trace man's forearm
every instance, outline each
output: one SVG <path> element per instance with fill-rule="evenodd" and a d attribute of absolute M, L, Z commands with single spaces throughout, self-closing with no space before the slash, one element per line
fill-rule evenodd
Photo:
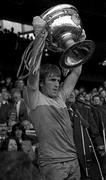
<path fill-rule="evenodd" d="M 34 75 L 33 74 L 29 75 L 29 77 L 27 81 L 27 87 L 33 90 L 36 90 L 37 84 L 39 84 L 38 79 L 39 79 L 39 75 L 38 74 Z M 38 76 L 38 77 L 37 78 L 37 76 Z"/>
<path fill-rule="evenodd" d="M 35 88 L 39 86 L 39 72 L 41 61 L 42 56 L 44 47 L 45 45 L 45 40 L 47 36 L 47 32 L 45 28 L 46 22 L 38 16 L 35 16 L 33 19 L 33 26 L 35 37 L 35 39 L 33 43 L 33 47 L 31 60 L 29 62 L 29 76 L 27 82 L 27 86 L 32 89 L 37 89 Z"/>
<path fill-rule="evenodd" d="M 73 90 L 81 73 L 82 67 L 83 66 L 79 66 L 79 67 L 74 68 L 66 78 L 64 82 L 63 89 L 66 95 L 70 95 L 70 94 Z"/>

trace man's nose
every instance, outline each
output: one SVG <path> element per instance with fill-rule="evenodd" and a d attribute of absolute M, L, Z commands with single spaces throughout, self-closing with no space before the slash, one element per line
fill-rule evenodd
<path fill-rule="evenodd" d="M 59 81 L 55 81 L 55 86 L 58 87 L 59 87 Z"/>

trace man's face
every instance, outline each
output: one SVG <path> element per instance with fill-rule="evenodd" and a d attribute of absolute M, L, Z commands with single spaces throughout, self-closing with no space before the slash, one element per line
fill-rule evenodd
<path fill-rule="evenodd" d="M 15 103 L 16 102 L 17 103 L 21 98 L 21 94 L 17 92 L 16 91 L 13 95 L 13 99 Z"/>
<path fill-rule="evenodd" d="M 100 97 L 106 98 L 106 91 L 104 90 L 102 90 L 100 94 L 102 96 Z"/>
<path fill-rule="evenodd" d="M 68 102 L 73 103 L 75 102 L 75 93 L 73 91 L 70 95 L 69 99 L 68 97 Z"/>
<path fill-rule="evenodd" d="M 30 130 L 31 125 L 29 121 L 25 120 L 23 121 L 23 125 L 26 130 Z"/>
<path fill-rule="evenodd" d="M 18 83 L 18 87 L 22 89 L 24 86 L 24 81 L 23 80 L 19 80 Z"/>
<path fill-rule="evenodd" d="M 58 95 L 59 87 L 60 77 L 55 76 L 57 75 L 51 74 L 50 75 L 46 77 L 45 82 L 41 84 L 42 92 L 44 94 L 47 96 L 51 97 L 52 98 L 56 98 Z"/>
<path fill-rule="evenodd" d="M 17 138 L 21 138 L 22 136 L 22 130 L 18 129 L 17 129 L 15 133 Z"/>
<path fill-rule="evenodd" d="M 93 101 L 94 105 L 100 105 L 100 98 L 98 97 L 94 97 Z"/>
<path fill-rule="evenodd" d="M 3 92 L 2 94 L 3 100 L 8 100 L 9 98 L 9 93 L 7 92 Z"/>

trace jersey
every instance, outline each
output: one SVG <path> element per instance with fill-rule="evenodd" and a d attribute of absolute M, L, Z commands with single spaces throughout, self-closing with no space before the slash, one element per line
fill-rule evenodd
<path fill-rule="evenodd" d="M 60 93 L 56 99 L 54 99 L 46 96 L 39 91 L 39 96 L 37 105 L 35 109 L 30 111 L 30 116 L 35 129 L 36 133 L 38 137 L 39 148 L 38 152 L 39 162 L 40 166 L 48 165 L 48 164 L 57 162 L 68 161 L 76 159 L 77 157 L 76 149 L 73 138 L 73 130 L 71 121 L 68 113 L 67 108 L 61 95 Z"/>

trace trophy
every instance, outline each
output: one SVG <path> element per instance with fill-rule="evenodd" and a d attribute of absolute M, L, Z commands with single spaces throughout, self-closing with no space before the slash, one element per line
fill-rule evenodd
<path fill-rule="evenodd" d="M 61 56 L 59 60 L 59 64 L 62 69 L 67 71 L 79 65 L 84 63 L 88 60 L 89 60 L 95 49 L 95 43 L 91 40 L 87 40 L 86 38 L 86 34 L 81 21 L 77 8 L 70 4 L 60 4 L 46 10 L 42 15 L 41 13 L 40 17 L 45 21 L 46 21 L 46 27 L 45 27 L 48 33 L 45 43 L 45 47 L 50 50 L 54 52 L 60 52 L 61 54 Z M 29 64 L 34 64 L 31 62 L 24 62 L 25 65 L 27 69 L 30 69 Z M 30 45 L 30 50 L 32 47 L 32 45 Z M 28 50 L 30 53 L 29 49 Z"/>

